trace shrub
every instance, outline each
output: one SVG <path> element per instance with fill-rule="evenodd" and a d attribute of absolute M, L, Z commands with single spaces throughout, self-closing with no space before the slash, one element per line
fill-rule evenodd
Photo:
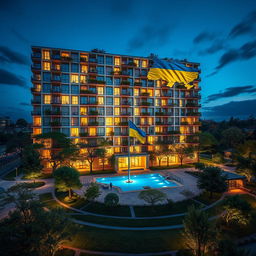
<path fill-rule="evenodd" d="M 105 196 L 104 201 L 105 205 L 109 207 L 112 207 L 118 205 L 119 199 L 118 195 L 115 193 L 109 193 Z"/>
<path fill-rule="evenodd" d="M 166 200 L 166 194 L 163 192 L 159 190 L 153 189 L 149 189 L 147 190 L 141 191 L 138 196 L 139 199 L 141 199 L 150 204 L 153 206 L 157 203 Z"/>
<path fill-rule="evenodd" d="M 195 163 L 195 168 L 199 170 L 201 170 L 205 169 L 206 165 L 205 167 L 205 164 L 201 163 Z"/>
<path fill-rule="evenodd" d="M 88 187 L 85 192 L 85 196 L 86 200 L 93 201 L 98 197 L 99 197 L 101 193 L 100 190 L 99 185 L 97 183 L 93 183 L 93 181 Z"/>

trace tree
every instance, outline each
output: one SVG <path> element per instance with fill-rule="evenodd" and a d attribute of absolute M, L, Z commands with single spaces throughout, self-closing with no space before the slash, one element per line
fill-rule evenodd
<path fill-rule="evenodd" d="M 182 233 L 185 242 L 185 246 L 192 251 L 193 255 L 198 256 L 204 256 L 207 249 L 211 244 L 213 242 L 215 230 L 214 225 L 209 222 L 209 217 L 207 213 L 206 212 L 196 208 L 193 204 L 191 207 L 189 207 L 187 215 L 185 217 L 183 222 L 184 226 L 184 230 Z"/>
<path fill-rule="evenodd" d="M 224 221 L 228 224 L 232 223 L 236 223 L 240 225 L 248 225 L 248 224 L 250 221 L 250 216 L 251 208 L 250 204 L 246 201 L 242 199 L 240 195 L 237 195 L 230 197 L 225 200 L 224 205 L 225 212 L 223 216 Z"/>
<path fill-rule="evenodd" d="M 111 141 L 107 140 L 109 139 L 101 138 L 100 143 L 101 144 L 99 144 L 101 148 L 100 149 L 98 152 L 99 153 L 101 158 L 102 158 L 103 168 L 103 172 L 105 169 L 105 160 L 107 156 L 107 150 L 110 145 L 111 145 Z"/>
<path fill-rule="evenodd" d="M 70 235 L 67 231 L 71 228 L 71 224 L 63 209 L 56 209 L 45 211 L 42 204 L 37 200 L 35 196 L 31 191 L 21 184 L 19 184 L 9 189 L 7 193 L 10 198 L 10 202 L 15 202 L 16 209 L 8 214 L 10 215 L 0 221 L 0 237 L 1 255 L 5 256 L 9 255 L 16 256 L 20 255 L 35 256 L 53 256 L 60 246 Z"/>
<path fill-rule="evenodd" d="M 35 136 L 36 141 L 40 142 L 40 143 L 44 144 L 45 142 L 50 140 L 51 144 L 51 148 L 54 148 L 54 150 L 50 150 L 50 157 L 48 160 L 50 163 L 52 167 L 53 172 L 59 167 L 62 165 L 71 166 L 72 166 L 72 162 L 78 159 L 79 155 L 79 151 L 78 147 L 74 144 L 72 142 L 65 134 L 57 132 L 51 132 L 42 134 Z"/>
<path fill-rule="evenodd" d="M 19 127 L 27 127 L 28 124 L 26 120 L 21 118 L 16 121 L 16 125 Z"/>
<path fill-rule="evenodd" d="M 162 154 L 166 157 L 167 161 L 167 166 L 169 166 L 169 158 L 172 153 L 172 151 L 169 146 L 168 143 L 166 146 L 166 144 L 164 145 L 163 146 Z"/>
<path fill-rule="evenodd" d="M 227 148 L 229 147 L 234 148 L 239 144 L 243 142 L 245 138 L 244 134 L 241 129 L 240 129 L 236 127 L 230 127 L 222 132 L 222 138 L 223 136 L 222 143 Z"/>
<path fill-rule="evenodd" d="M 227 185 L 225 176 L 222 173 L 222 169 L 216 167 L 209 166 L 205 168 L 200 174 L 197 181 L 197 185 L 200 189 L 204 189 L 209 192 L 210 192 L 210 198 L 212 198 L 213 193 L 221 193 L 227 190 Z"/>
<path fill-rule="evenodd" d="M 148 189 L 140 192 L 138 196 L 139 199 L 143 200 L 148 203 L 152 205 L 150 206 L 154 206 L 156 203 L 163 202 L 167 197 L 165 193 L 159 190 L 153 189 Z"/>
<path fill-rule="evenodd" d="M 105 196 L 104 201 L 105 205 L 109 207 L 112 207 L 117 205 L 119 201 L 119 198 L 117 194 L 115 193 L 109 193 Z"/>
<path fill-rule="evenodd" d="M 83 149 L 83 153 L 81 154 L 83 158 L 84 158 L 89 162 L 90 168 L 90 173 L 92 173 L 93 169 L 93 163 L 97 157 L 99 157 L 98 153 L 100 153 L 99 149 L 95 146 L 93 146 L 89 144 L 80 144 L 80 149 L 81 147 Z"/>
<path fill-rule="evenodd" d="M 86 190 L 84 195 L 85 195 L 86 200 L 91 201 L 93 201 L 100 196 L 101 192 L 100 193 L 100 188 L 98 184 L 94 182 L 92 182 L 88 187 Z"/>
<path fill-rule="evenodd" d="M 219 153 L 217 153 L 212 156 L 212 161 L 215 163 L 220 164 L 224 162 L 224 159 L 223 154 Z"/>
<path fill-rule="evenodd" d="M 237 146 L 236 150 L 239 156 L 241 156 L 245 158 L 249 158 L 251 159 L 256 158 L 256 141 L 254 140 L 248 140 L 244 142 L 244 143 Z"/>
<path fill-rule="evenodd" d="M 198 158 L 197 160 L 199 163 L 200 153 L 211 151 L 212 152 L 218 144 L 218 142 L 214 135 L 208 132 L 201 132 L 200 134 L 199 132 L 199 136 L 198 153 Z"/>
<path fill-rule="evenodd" d="M 79 178 L 80 174 L 79 173 L 76 169 L 71 167 L 63 166 L 64 167 L 59 167 L 58 169 L 54 171 L 53 176 L 55 179 L 55 186 L 59 192 L 60 191 L 64 192 L 68 191 L 69 197 L 70 199 L 72 196 L 72 190 L 81 188 L 82 185 Z"/>
<path fill-rule="evenodd" d="M 184 165 L 183 164 L 184 159 L 188 157 L 193 158 L 194 154 L 194 148 L 190 146 L 182 144 L 176 144 L 171 147 L 172 152 L 177 155 L 178 158 L 180 162 L 180 166 Z"/>
<path fill-rule="evenodd" d="M 22 166 L 24 170 L 29 176 L 30 178 L 34 179 L 38 177 L 41 173 L 42 168 L 40 155 L 38 151 L 34 148 L 37 148 L 33 145 L 30 145 L 25 147 L 22 153 Z"/>

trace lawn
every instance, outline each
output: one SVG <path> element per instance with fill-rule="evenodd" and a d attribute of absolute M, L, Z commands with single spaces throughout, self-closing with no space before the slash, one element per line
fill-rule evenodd
<path fill-rule="evenodd" d="M 171 206 L 167 204 L 165 205 L 157 205 L 153 207 L 149 206 L 135 206 L 134 208 L 135 214 L 138 218 L 139 217 L 158 216 L 174 214 L 177 214 L 187 212 L 187 208 L 192 205 L 198 206 L 202 205 L 190 199 L 188 200 L 186 200 L 174 203 Z"/>
<path fill-rule="evenodd" d="M 72 241 L 65 243 L 67 245 L 78 248 L 90 250 L 101 251 L 119 252 L 134 253 L 158 252 L 178 249 L 182 247 L 182 243 L 181 239 L 180 230 L 156 231 L 121 231 L 113 230 L 101 229 L 85 226 L 79 226 L 78 231 L 72 236 Z"/>

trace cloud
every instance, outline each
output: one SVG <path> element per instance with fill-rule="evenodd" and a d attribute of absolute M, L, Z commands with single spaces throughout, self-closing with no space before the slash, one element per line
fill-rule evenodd
<path fill-rule="evenodd" d="M 246 93 L 252 93 L 256 92 L 256 86 L 250 85 L 246 85 L 248 86 L 243 86 L 231 87 L 227 88 L 222 92 L 215 94 L 209 95 L 206 99 L 205 103 L 207 103 L 223 98 L 227 98 L 235 96 Z"/>
<path fill-rule="evenodd" d="M 138 49 L 140 49 L 147 46 L 148 45 L 152 46 L 153 45 L 161 46 L 167 43 L 170 35 L 171 30 L 171 26 L 169 25 L 164 25 L 157 27 L 149 25 L 144 26 L 141 30 L 139 30 L 135 36 L 129 41 L 128 46 L 128 47 L 130 51 Z"/>
<path fill-rule="evenodd" d="M 27 57 L 26 56 L 14 51 L 9 48 L 5 46 L 0 46 L 0 61 L 4 63 L 13 63 L 25 65 L 29 65 L 29 61 Z"/>
<path fill-rule="evenodd" d="M 255 32 L 256 18 L 256 11 L 253 11 L 243 20 L 232 28 L 229 34 L 229 37 L 234 38 L 243 35 L 247 34 L 251 34 L 251 33 Z"/>
<path fill-rule="evenodd" d="M 210 117 L 216 119 L 222 118 L 226 118 L 231 116 L 238 117 L 248 117 L 249 115 L 253 115 L 255 114 L 256 104 L 256 98 L 252 100 L 236 101 L 232 101 L 228 103 L 221 105 L 216 105 L 218 106 L 204 108 L 206 111 L 203 112 L 204 116 Z"/>
<path fill-rule="evenodd" d="M 224 41 L 225 40 L 223 40 L 217 39 L 219 40 L 215 40 L 210 47 L 206 48 L 206 49 L 199 52 L 199 55 L 213 54 L 226 48 Z"/>
<path fill-rule="evenodd" d="M 194 38 L 193 42 L 194 44 L 198 44 L 204 42 L 215 40 L 217 36 L 215 33 L 205 32 L 205 31 L 200 33 Z"/>
<path fill-rule="evenodd" d="M 26 38 L 20 33 L 16 30 L 13 28 L 11 30 L 12 32 L 18 39 L 26 44 L 30 44 L 30 41 Z"/>
<path fill-rule="evenodd" d="M 17 86 L 21 87 L 26 88 L 28 87 L 24 79 L 20 77 L 15 74 L 11 73 L 8 71 L 1 69 L 0 70 L 0 84 L 8 85 L 13 86 Z"/>

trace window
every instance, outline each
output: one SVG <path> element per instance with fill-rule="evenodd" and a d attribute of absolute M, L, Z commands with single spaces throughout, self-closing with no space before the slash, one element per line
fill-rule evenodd
<path fill-rule="evenodd" d="M 61 103 L 64 104 L 69 104 L 69 96 L 61 96 Z"/>
<path fill-rule="evenodd" d="M 107 67 L 106 70 L 106 74 L 108 75 L 112 75 L 113 69 L 112 67 Z"/>
<path fill-rule="evenodd" d="M 44 95 L 44 104 L 51 104 L 51 95 Z"/>
<path fill-rule="evenodd" d="M 46 60 L 50 60 L 50 51 L 46 50 L 43 50 L 43 59 Z"/>
<path fill-rule="evenodd" d="M 112 85 L 113 84 L 113 80 L 112 77 L 106 77 L 106 84 L 108 85 Z"/>
<path fill-rule="evenodd" d="M 142 60 L 142 66 L 143 68 L 147 68 L 147 60 Z"/>
<path fill-rule="evenodd" d="M 100 55 L 98 55 L 97 58 L 98 63 L 100 64 L 104 64 L 104 56 Z"/>
<path fill-rule="evenodd" d="M 73 72 L 78 73 L 79 71 L 79 65 L 77 64 L 72 64 L 71 67 L 71 72 Z"/>
<path fill-rule="evenodd" d="M 80 121 L 82 126 L 84 126 L 88 124 L 88 119 L 85 117 L 81 117 Z"/>
<path fill-rule="evenodd" d="M 101 75 L 105 74 L 104 73 L 104 67 L 102 66 L 97 66 L 97 73 Z"/>
<path fill-rule="evenodd" d="M 74 62 L 78 62 L 78 53 L 71 53 L 71 57 Z"/>
<path fill-rule="evenodd" d="M 80 99 L 80 104 L 87 104 L 88 102 L 88 97 L 81 96 Z"/>
<path fill-rule="evenodd" d="M 99 127 L 97 128 L 98 136 L 105 136 L 105 128 L 101 127 Z"/>
<path fill-rule="evenodd" d="M 135 108 L 134 110 L 134 114 L 137 115 L 139 115 L 139 108 Z"/>
<path fill-rule="evenodd" d="M 106 125 L 113 125 L 113 118 L 111 117 L 107 117 L 106 120 Z"/>
<path fill-rule="evenodd" d="M 119 107 L 120 103 L 120 98 L 114 98 L 114 105 L 118 105 Z"/>
<path fill-rule="evenodd" d="M 49 71 L 51 69 L 50 62 L 43 62 L 43 70 L 48 70 Z"/>
<path fill-rule="evenodd" d="M 114 95 L 120 95 L 120 88 L 114 88 Z"/>
<path fill-rule="evenodd" d="M 115 78 L 114 81 L 115 86 L 116 85 L 120 85 L 120 80 L 121 82 L 120 78 Z"/>
<path fill-rule="evenodd" d="M 106 95 L 113 95 L 113 88 L 111 87 L 106 87 Z"/>
<path fill-rule="evenodd" d="M 104 105 L 104 97 L 98 97 L 98 104 L 100 105 Z"/>
<path fill-rule="evenodd" d="M 118 116 L 120 115 L 120 108 L 114 108 L 114 114 Z"/>
<path fill-rule="evenodd" d="M 139 89 L 134 89 L 134 96 L 139 96 Z"/>
<path fill-rule="evenodd" d="M 80 83 L 86 83 L 86 76 L 82 75 L 80 77 Z"/>
<path fill-rule="evenodd" d="M 74 94 L 79 94 L 79 86 L 77 85 L 72 85 L 71 88 L 71 93 Z"/>
<path fill-rule="evenodd" d="M 42 133 L 42 129 L 40 128 L 34 128 L 33 130 L 33 134 L 36 135 L 41 134 Z"/>
<path fill-rule="evenodd" d="M 65 115 L 69 115 L 69 107 L 67 106 L 62 106 L 61 109 L 62 114 Z"/>
<path fill-rule="evenodd" d="M 71 136 L 74 137 L 78 137 L 79 135 L 79 129 L 77 128 L 71 128 L 70 131 Z"/>
<path fill-rule="evenodd" d="M 61 81 L 64 83 L 69 83 L 69 74 L 62 74 L 61 77 Z"/>
<path fill-rule="evenodd" d="M 34 117 L 33 120 L 34 118 L 33 122 L 35 126 L 41 126 L 41 117 Z"/>
<path fill-rule="evenodd" d="M 106 97 L 106 105 L 113 105 L 113 97 Z"/>
<path fill-rule="evenodd" d="M 109 107 L 107 107 L 106 110 L 106 115 L 113 115 L 113 108 Z"/>
<path fill-rule="evenodd" d="M 79 104 L 78 101 L 78 96 L 72 96 L 72 104 Z"/>
<path fill-rule="evenodd" d="M 62 84 L 61 87 L 61 92 L 64 93 L 69 93 L 69 85 Z"/>
<path fill-rule="evenodd" d="M 115 57 L 114 60 L 114 64 L 119 66 L 120 64 L 120 58 L 119 57 Z"/>
<path fill-rule="evenodd" d="M 107 56 L 106 59 L 106 64 L 109 65 L 113 65 L 113 57 L 109 56 Z"/>
<path fill-rule="evenodd" d="M 46 93 L 50 93 L 51 89 L 51 84 L 46 84 L 45 82 L 43 85 L 43 92 Z"/>
<path fill-rule="evenodd" d="M 81 107 L 80 110 L 80 114 L 82 115 L 86 115 L 87 113 L 87 108 L 85 107 Z"/>
<path fill-rule="evenodd" d="M 155 92 L 155 96 L 160 97 L 160 90 L 156 89 Z"/>
<path fill-rule="evenodd" d="M 43 81 L 50 82 L 51 78 L 51 73 L 47 72 L 44 72 L 43 75 Z"/>
<path fill-rule="evenodd" d="M 61 120 L 61 125 L 65 126 L 69 126 L 70 125 L 69 118 L 67 117 L 62 117 Z"/>
<path fill-rule="evenodd" d="M 96 136 L 96 128 L 91 127 L 90 129 L 89 127 L 89 135 L 92 136 Z"/>
<path fill-rule="evenodd" d="M 104 88 L 102 87 L 97 87 L 97 91 L 99 95 L 103 95 L 104 93 Z"/>
<path fill-rule="evenodd" d="M 81 65 L 81 73 L 88 73 L 88 67 L 85 65 Z"/>
<path fill-rule="evenodd" d="M 135 63 L 138 68 L 139 66 L 139 60 L 138 59 L 134 59 L 134 63 Z"/>
<path fill-rule="evenodd" d="M 77 75 L 71 75 L 71 80 L 70 78 L 71 83 L 79 83 L 79 76 Z"/>
<path fill-rule="evenodd" d="M 78 115 L 79 114 L 79 110 L 78 107 L 76 107 L 72 106 L 71 109 L 71 114 L 74 115 Z"/>
<path fill-rule="evenodd" d="M 65 63 L 62 63 L 61 66 L 61 71 L 65 72 L 69 72 L 69 64 Z"/>

